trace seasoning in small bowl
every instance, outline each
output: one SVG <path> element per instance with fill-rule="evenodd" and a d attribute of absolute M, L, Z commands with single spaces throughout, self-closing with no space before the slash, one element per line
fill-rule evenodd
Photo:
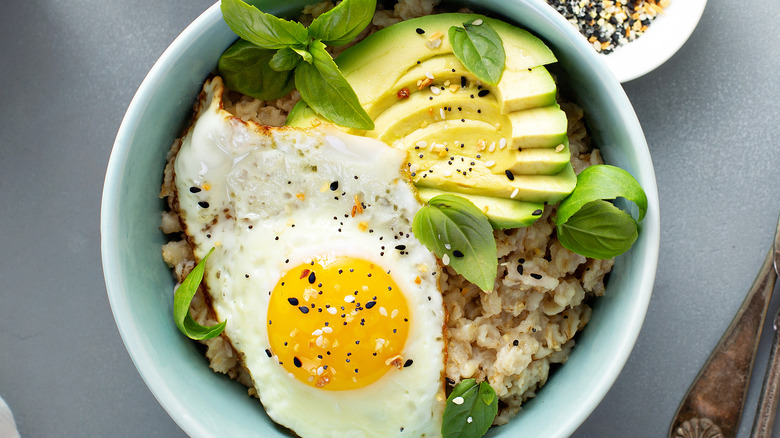
<path fill-rule="evenodd" d="M 639 38 L 650 26 L 654 18 L 664 13 L 664 8 L 669 6 L 670 0 L 629 0 L 624 3 L 607 0 L 547 0 L 549 4 L 559 12 L 585 36 L 597 52 L 608 54 L 614 51 L 618 47 Z"/>

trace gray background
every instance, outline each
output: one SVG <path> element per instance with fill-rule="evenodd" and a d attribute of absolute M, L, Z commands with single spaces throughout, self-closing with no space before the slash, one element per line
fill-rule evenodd
<path fill-rule="evenodd" d="M 127 105 L 152 64 L 179 32 L 211 4 L 213 0 L 45 0 L 0 1 L 0 207 L 0 393 L 14 410 L 22 437 L 141 436 L 184 436 L 141 381 L 121 341 L 107 301 L 100 260 L 99 212 L 102 183 L 112 143 Z M 664 437 L 679 401 L 743 299 L 768 248 L 780 207 L 780 161 L 776 137 L 778 120 L 780 45 L 776 30 L 780 13 L 774 2 L 762 0 L 711 1 L 690 41 L 668 62 L 650 74 L 624 85 L 644 128 L 656 168 L 661 202 L 661 249 L 655 288 L 645 324 L 627 365 L 606 398 L 574 436 L 579 437 L 623 436 Z M 771 324 L 766 322 L 740 436 L 748 435 L 770 346 Z M 775 299 L 769 313 L 773 315 L 780 302 Z"/>

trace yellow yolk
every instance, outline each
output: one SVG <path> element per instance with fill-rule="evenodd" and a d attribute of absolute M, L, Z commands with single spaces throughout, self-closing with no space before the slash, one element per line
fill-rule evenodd
<path fill-rule="evenodd" d="M 356 389 L 369 385 L 393 369 L 411 365 L 411 360 L 404 359 L 401 354 L 407 338 L 409 325 L 409 309 L 404 295 L 390 275 L 377 265 L 361 259 L 338 257 L 316 259 L 309 264 L 300 265 L 286 272 L 276 285 L 271 295 L 267 315 L 267 327 L 271 351 L 265 352 L 272 357 L 276 355 L 280 364 L 298 380 L 314 387 L 332 390 Z"/>

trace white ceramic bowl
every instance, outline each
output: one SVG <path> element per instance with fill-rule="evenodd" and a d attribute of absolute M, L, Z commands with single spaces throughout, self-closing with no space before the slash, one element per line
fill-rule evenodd
<path fill-rule="evenodd" d="M 706 0 L 672 0 L 669 6 L 664 9 L 664 13 L 653 20 L 645 33 L 632 42 L 617 48 L 613 53 L 602 55 L 607 65 L 620 82 L 627 82 L 640 77 L 652 71 L 670 59 L 684 44 L 693 32 L 699 21 L 706 5 Z"/>
<path fill-rule="evenodd" d="M 103 194 L 101 226 L 104 273 L 110 302 L 120 333 L 136 367 L 155 397 L 185 432 L 194 437 L 289 436 L 286 431 L 272 423 L 258 401 L 247 396 L 245 387 L 211 371 L 197 344 L 181 335 L 172 321 L 172 275 L 161 259 L 160 246 L 166 240 L 158 228 L 163 203 L 158 199 L 166 153 L 174 139 L 181 134 L 203 80 L 214 69 L 220 53 L 236 38 L 224 23 L 217 4 L 196 20 L 172 43 L 151 70 L 134 97 L 119 130 L 108 167 Z M 627 360 L 642 325 L 652 291 L 659 246 L 659 218 L 657 189 L 650 156 L 637 118 L 619 83 L 603 62 L 572 26 L 545 4 L 535 0 L 481 0 L 478 6 L 494 11 L 541 36 L 558 55 L 561 86 L 574 92 L 577 102 L 585 109 L 595 142 L 600 146 L 607 161 L 630 171 L 644 187 L 650 204 L 635 246 L 616 261 L 605 296 L 596 301 L 591 321 L 579 338 L 567 364 L 553 372 L 547 384 L 508 425 L 490 430 L 489 436 L 566 437 L 587 418 L 612 385 Z M 277 14 L 294 14 L 305 1 L 257 2 L 261 8 Z M 477 9 L 476 3 L 465 3 Z"/>

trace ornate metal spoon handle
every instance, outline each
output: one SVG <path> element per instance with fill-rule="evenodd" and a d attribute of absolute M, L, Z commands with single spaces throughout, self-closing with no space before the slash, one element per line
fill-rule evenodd
<path fill-rule="evenodd" d="M 733 320 L 685 396 L 672 422 L 669 434 L 670 438 L 706 438 L 735 437 L 738 428 L 762 327 L 775 282 L 776 274 L 773 267 L 774 249 L 768 254 L 751 288 Z"/>
<path fill-rule="evenodd" d="M 774 423 L 775 415 L 778 403 L 778 391 L 780 383 L 780 355 L 777 354 L 780 347 L 780 309 L 773 319 L 774 338 L 769 360 L 769 364 L 767 368 L 757 411 L 754 420 L 751 436 L 753 438 L 766 438 L 770 437 Z M 774 268 L 776 273 L 780 276 L 780 222 L 776 230 L 773 248 L 774 256 Z"/>
<path fill-rule="evenodd" d="M 775 315 L 774 322 L 774 339 L 770 355 L 769 362 L 762 388 L 761 396 L 752 429 L 751 438 L 767 438 L 771 437 L 775 416 L 776 409 L 778 404 L 778 384 L 780 384 L 780 365 L 778 351 L 780 340 L 780 311 Z"/>

